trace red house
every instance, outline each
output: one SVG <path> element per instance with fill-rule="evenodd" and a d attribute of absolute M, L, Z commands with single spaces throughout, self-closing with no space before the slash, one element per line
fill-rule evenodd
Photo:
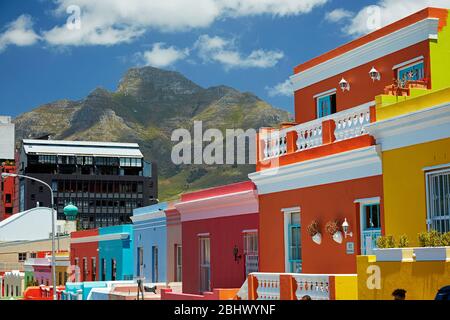
<path fill-rule="evenodd" d="M 183 292 L 195 294 L 211 291 L 215 288 L 239 288 L 245 280 L 247 273 L 258 271 L 258 205 L 256 188 L 252 182 L 243 182 L 185 194 L 181 196 L 181 201 L 175 205 L 181 216 L 183 250 L 182 254 L 183 266 L 182 272 L 183 282 Z"/>
<path fill-rule="evenodd" d="M 70 256 L 71 265 L 76 267 L 75 268 L 79 270 L 73 270 L 70 275 L 69 282 L 97 281 L 100 279 L 99 274 L 99 266 L 98 237 L 99 233 L 97 228 L 91 230 L 79 231 L 71 233 Z"/>

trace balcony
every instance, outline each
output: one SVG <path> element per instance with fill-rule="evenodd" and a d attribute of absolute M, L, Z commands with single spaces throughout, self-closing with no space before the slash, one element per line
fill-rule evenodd
<path fill-rule="evenodd" d="M 375 121 L 375 103 L 369 103 L 308 122 L 296 125 L 294 124 L 284 124 L 281 129 L 266 128 L 262 128 L 258 135 L 258 153 L 257 170 L 259 171 L 269 167 L 285 165 L 301 161 L 310 160 L 316 158 L 371 145 L 374 143 L 373 139 L 367 135 L 365 128 L 370 123 Z"/>
<path fill-rule="evenodd" d="M 341 275 L 321 274 L 281 273 L 251 273 L 247 280 L 237 294 L 238 298 L 244 300 L 302 300 L 303 297 L 308 296 L 313 300 L 357 300 L 357 277 L 355 274 Z"/>

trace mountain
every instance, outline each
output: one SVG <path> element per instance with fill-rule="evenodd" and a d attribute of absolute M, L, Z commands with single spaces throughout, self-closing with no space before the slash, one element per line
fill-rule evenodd
<path fill-rule="evenodd" d="M 203 128 L 217 128 L 221 130 L 237 128 L 246 130 L 250 128 L 256 129 L 266 126 L 276 126 L 280 123 L 289 120 L 289 113 L 274 108 L 251 93 L 242 92 L 226 86 L 219 86 L 204 89 L 177 72 L 163 70 L 151 67 L 131 68 L 121 80 L 116 91 L 111 92 L 102 88 L 95 89 L 86 98 L 79 101 L 61 100 L 40 106 L 29 112 L 20 115 L 15 119 L 17 140 L 50 134 L 55 139 L 130 142 L 138 142 L 146 159 L 157 163 L 159 175 L 159 200 L 173 199 L 183 192 L 229 183 L 241 181 L 247 178 L 247 174 L 255 170 L 254 165 L 174 165 L 171 160 L 172 147 L 177 143 L 170 141 L 173 129 L 184 128 L 191 130 L 195 120 L 203 121 Z"/>

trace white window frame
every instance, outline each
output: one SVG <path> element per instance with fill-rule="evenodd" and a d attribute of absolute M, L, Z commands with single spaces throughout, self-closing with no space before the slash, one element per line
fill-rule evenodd
<path fill-rule="evenodd" d="M 381 197 L 374 197 L 370 198 L 358 199 L 354 201 L 355 204 L 359 204 L 359 217 L 360 231 L 359 236 L 360 246 L 359 250 L 362 255 L 363 237 L 362 239 L 364 228 L 364 224 L 363 220 L 364 214 L 364 207 L 370 205 L 379 205 L 380 207 L 380 222 L 381 230 L 383 230 L 383 222 L 381 214 Z"/>
<path fill-rule="evenodd" d="M 450 164 L 446 164 L 448 165 L 443 165 L 435 167 L 443 168 L 439 170 L 433 170 L 425 171 L 426 195 L 427 218 L 426 219 L 427 228 L 430 232 L 432 229 L 433 220 L 432 211 L 432 206 L 430 196 L 430 183 L 429 185 L 430 176 L 434 175 L 445 174 L 450 174 Z M 448 215 L 449 216 L 441 216 L 441 220 L 445 220 L 449 219 L 450 221 L 450 211 Z M 442 232 L 446 232 L 450 231 L 450 230 L 438 230 L 436 231 Z M 450 188 L 450 181 L 448 181 L 449 185 L 448 187 Z M 448 208 L 449 212 L 450 208 Z"/>
<path fill-rule="evenodd" d="M 285 272 L 290 272 L 289 247 L 289 232 L 288 228 L 290 223 L 290 215 L 293 213 L 300 213 L 300 222 L 301 220 L 301 208 L 299 207 L 293 207 L 291 208 L 285 208 L 281 209 L 282 214 L 283 212 L 284 220 L 284 243 L 285 265 Z"/>

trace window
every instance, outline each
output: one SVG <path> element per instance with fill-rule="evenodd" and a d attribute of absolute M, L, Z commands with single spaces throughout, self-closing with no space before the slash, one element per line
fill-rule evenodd
<path fill-rule="evenodd" d="M 409 80 L 421 80 L 425 77 L 424 74 L 424 62 L 423 61 L 398 69 L 397 74 L 398 80 L 403 80 L 401 81 L 405 82 Z"/>
<path fill-rule="evenodd" d="M 182 280 L 182 246 L 180 245 L 175 245 L 175 259 L 176 257 L 175 266 L 176 270 L 175 279 L 176 282 L 181 282 Z"/>
<path fill-rule="evenodd" d="M 11 203 L 11 194 L 5 194 L 5 203 L 9 203 L 7 204 Z"/>
<path fill-rule="evenodd" d="M 317 112 L 317 118 L 320 118 L 336 113 L 336 95 L 334 92 L 334 94 L 322 96 L 316 98 Z"/>
<path fill-rule="evenodd" d="M 101 281 L 106 281 L 106 270 L 107 266 L 106 263 L 106 259 L 103 258 L 102 261 L 102 268 Z"/>
<path fill-rule="evenodd" d="M 111 259 L 112 266 L 111 271 L 111 280 L 114 281 L 116 280 L 117 276 L 117 266 L 116 261 L 115 259 Z"/>
<path fill-rule="evenodd" d="M 435 230 L 442 233 L 450 232 L 450 169 L 445 169 L 445 170 L 430 172 L 426 173 L 427 203 L 427 224 L 429 230 Z"/>
<path fill-rule="evenodd" d="M 96 281 L 97 280 L 96 277 L 96 258 L 94 257 L 92 257 L 91 260 L 92 277 L 91 279 L 92 281 Z"/>
<path fill-rule="evenodd" d="M 83 260 L 83 280 L 81 281 L 88 281 L 88 262 L 86 257 L 84 257 Z"/>
<path fill-rule="evenodd" d="M 245 274 L 247 278 L 248 273 L 257 272 L 259 268 L 258 245 L 258 234 L 255 230 L 251 232 L 244 232 L 244 245 L 245 267 Z"/>
<path fill-rule="evenodd" d="M 360 204 L 360 211 L 361 233 L 361 255 L 368 255 L 372 254 L 373 250 L 376 246 L 377 239 L 381 236 L 381 228 L 380 209 L 379 198 L 357 200 Z"/>
<path fill-rule="evenodd" d="M 211 277 L 210 272 L 210 240 L 209 236 L 201 236 L 199 239 L 200 261 L 200 292 L 206 292 L 211 291 L 210 280 Z"/>
<path fill-rule="evenodd" d="M 23 253 L 18 253 L 18 261 L 20 262 L 24 262 L 27 258 L 27 253 L 25 252 Z"/>
<path fill-rule="evenodd" d="M 159 281 L 158 258 L 158 247 L 156 246 L 152 246 L 152 261 L 153 265 L 152 272 L 152 281 L 153 283 L 157 283 Z"/>

